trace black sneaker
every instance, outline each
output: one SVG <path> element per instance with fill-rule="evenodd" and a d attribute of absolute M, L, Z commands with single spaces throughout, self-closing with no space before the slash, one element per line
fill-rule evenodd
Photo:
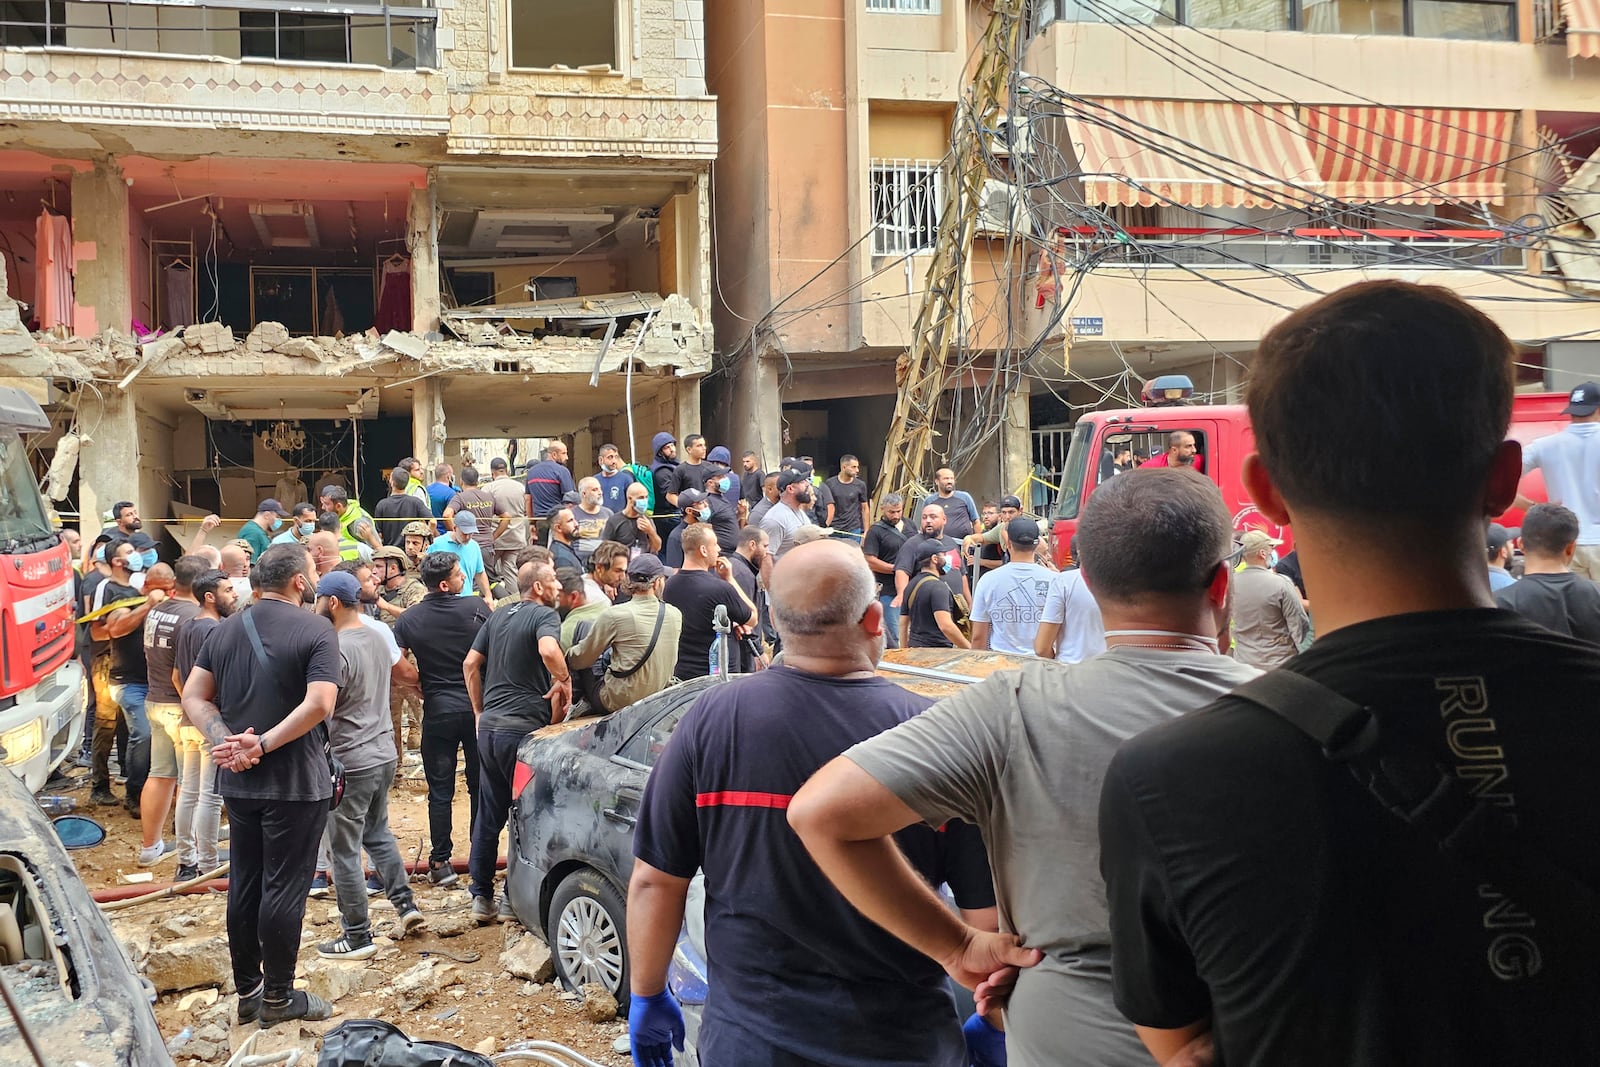
<path fill-rule="evenodd" d="M 357 940 L 347 933 L 334 940 L 319 944 L 316 949 L 319 956 L 326 959 L 362 960 L 369 959 L 377 953 L 379 947 L 368 937 Z"/>
<path fill-rule="evenodd" d="M 240 1026 L 257 1020 L 260 1014 L 262 1006 L 264 989 L 264 982 L 260 982 L 255 987 L 253 991 L 248 994 L 240 994 L 237 1008 L 237 1021 Z"/>
<path fill-rule="evenodd" d="M 111 790 L 107 784 L 93 787 L 89 796 L 90 803 L 99 806 L 109 806 L 119 804 L 119 799 Z"/>
<path fill-rule="evenodd" d="M 280 1022 L 294 1020 L 319 1021 L 329 1019 L 332 1015 L 332 1005 L 321 997 L 295 988 L 284 1002 L 265 1002 L 261 1004 L 258 1025 L 261 1029 L 266 1029 Z"/>
<path fill-rule="evenodd" d="M 187 882 L 196 879 L 203 873 L 198 865 L 190 864 L 185 865 L 179 865 L 174 876 L 175 881 L 179 883 Z"/>
<path fill-rule="evenodd" d="M 458 882 L 459 876 L 449 861 L 430 861 L 428 873 L 428 879 L 434 886 L 442 888 L 452 886 Z"/>
<path fill-rule="evenodd" d="M 134 802 L 125 804 L 125 810 L 130 817 L 136 820 L 141 819 L 141 811 L 139 802 L 136 799 Z"/>

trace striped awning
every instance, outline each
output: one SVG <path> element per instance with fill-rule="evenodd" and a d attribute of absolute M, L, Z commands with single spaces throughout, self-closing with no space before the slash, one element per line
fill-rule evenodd
<path fill-rule="evenodd" d="M 1566 35 L 1569 57 L 1600 58 L 1600 0 L 1562 0 L 1561 6 L 1566 22 Z"/>
<path fill-rule="evenodd" d="M 1302 109 L 1309 145 L 1329 197 L 1346 202 L 1374 202 L 1421 204 L 1466 201 L 1501 202 L 1505 196 L 1505 168 L 1512 151 L 1513 112 L 1454 109 L 1399 109 L 1371 106 L 1307 106 Z"/>
<path fill-rule="evenodd" d="M 1323 185 L 1299 124 L 1289 105 L 1222 102 L 1106 98 L 1081 101 L 1067 118 L 1087 203 L 1111 206 L 1264 207 L 1305 204 Z"/>

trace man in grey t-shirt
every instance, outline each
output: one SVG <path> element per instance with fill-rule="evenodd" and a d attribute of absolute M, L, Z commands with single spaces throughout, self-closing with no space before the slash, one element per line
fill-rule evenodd
<path fill-rule="evenodd" d="M 396 662 L 387 633 L 364 622 L 360 605 L 361 583 L 355 575 L 336 570 L 318 581 L 319 609 L 334 622 L 339 649 L 340 669 L 338 696 L 328 728 L 333 754 L 345 765 L 345 797 L 329 816 L 326 831 L 331 876 L 341 916 L 342 935 L 317 947 L 323 958 L 357 960 L 368 959 L 378 951 L 370 931 L 366 883 L 360 855 L 364 847 L 399 918 L 398 932 L 401 937 L 425 923 L 416 906 L 399 850 L 388 824 L 387 798 L 397 765 L 389 707 L 391 672 Z"/>
<path fill-rule="evenodd" d="M 1078 535 L 1084 578 L 1094 589 L 1109 631 L 1107 652 L 1076 665 L 1035 661 L 977 682 L 906 723 L 853 747 L 820 771 L 793 799 L 788 817 L 825 873 L 866 915 L 951 969 L 997 976 L 977 997 L 989 1023 L 1011 977 L 1005 967 L 1022 967 L 1007 1003 L 1005 1044 L 1012 1067 L 1148 1067 L 1150 1056 L 1112 1002 L 1108 907 L 1099 869 L 1098 797 L 1105 770 L 1121 741 L 1206 704 L 1259 673 L 1218 653 L 1216 636 L 1225 624 L 1231 523 L 1216 486 L 1190 471 L 1150 468 L 1103 484 L 1085 508 Z M 903 864 L 879 863 L 864 846 L 919 820 L 938 826 L 954 817 L 978 824 L 990 853 L 1002 925 L 1014 938 L 970 931 L 923 886 L 902 882 Z M 1127 539 L 1126 530 L 1147 529 L 1164 509 L 1179 537 Z M 1019 955 L 1016 936 L 1037 953 Z"/>
<path fill-rule="evenodd" d="M 776 561 L 795 545 L 795 534 L 801 527 L 814 524 L 804 510 L 812 501 L 812 487 L 809 477 L 796 469 L 786 469 L 779 474 L 777 484 L 779 497 L 760 521 L 760 527 L 768 533 L 770 548 Z"/>

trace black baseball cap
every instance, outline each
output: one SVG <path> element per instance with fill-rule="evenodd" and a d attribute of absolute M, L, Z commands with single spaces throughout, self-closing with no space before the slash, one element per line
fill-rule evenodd
<path fill-rule="evenodd" d="M 914 567 L 919 569 L 936 556 L 942 555 L 950 550 L 934 541 L 927 541 L 918 547 L 914 555 Z"/>
<path fill-rule="evenodd" d="M 778 476 L 777 486 L 780 493 L 786 488 L 791 485 L 803 483 L 810 484 L 810 475 L 792 467 L 783 469 Z"/>
<path fill-rule="evenodd" d="M 1487 550 L 1492 553 L 1499 553 L 1508 542 L 1521 537 L 1521 529 L 1517 527 L 1509 528 L 1497 523 L 1492 523 L 1488 526 L 1487 535 Z"/>
<path fill-rule="evenodd" d="M 1021 511 L 1023 506 L 1021 499 L 1014 495 L 1008 495 L 1002 497 L 999 502 L 999 507 L 1003 509 L 1009 508 Z"/>
<path fill-rule="evenodd" d="M 1006 526 L 1006 534 L 1011 544 L 1027 546 L 1037 544 L 1040 537 L 1040 529 L 1038 523 L 1033 519 L 1027 516 L 1019 516 L 1009 520 Z"/>
<path fill-rule="evenodd" d="M 678 494 L 678 506 L 680 510 L 684 508 L 697 505 L 704 502 L 708 497 L 705 492 L 691 488 L 687 488 Z"/>
<path fill-rule="evenodd" d="M 1589 416 L 1600 410 L 1600 384 L 1590 381 L 1585 382 L 1573 389 L 1569 397 L 1569 402 L 1563 410 L 1564 415 Z"/>

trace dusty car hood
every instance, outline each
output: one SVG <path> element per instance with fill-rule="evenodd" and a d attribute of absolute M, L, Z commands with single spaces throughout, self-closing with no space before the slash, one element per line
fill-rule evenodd
<path fill-rule="evenodd" d="M 50 916 L 54 940 L 66 958 L 71 996 L 61 991 L 55 979 L 19 981 L 16 967 L 4 969 L 32 1031 L 54 1064 L 131 1064 L 165 1067 L 171 1063 L 144 988 L 49 822 L 20 781 L 7 770 L 0 768 L 0 855 L 21 863 Z M 22 1043 L 11 1015 L 0 1005 L 0 1048 L 22 1051 Z"/>
<path fill-rule="evenodd" d="M 944 648 L 891 649 L 885 653 L 877 671 L 880 675 L 912 691 L 937 700 L 960 691 L 966 684 L 983 679 L 996 671 L 1020 666 L 1026 658 L 1004 653 Z"/>

